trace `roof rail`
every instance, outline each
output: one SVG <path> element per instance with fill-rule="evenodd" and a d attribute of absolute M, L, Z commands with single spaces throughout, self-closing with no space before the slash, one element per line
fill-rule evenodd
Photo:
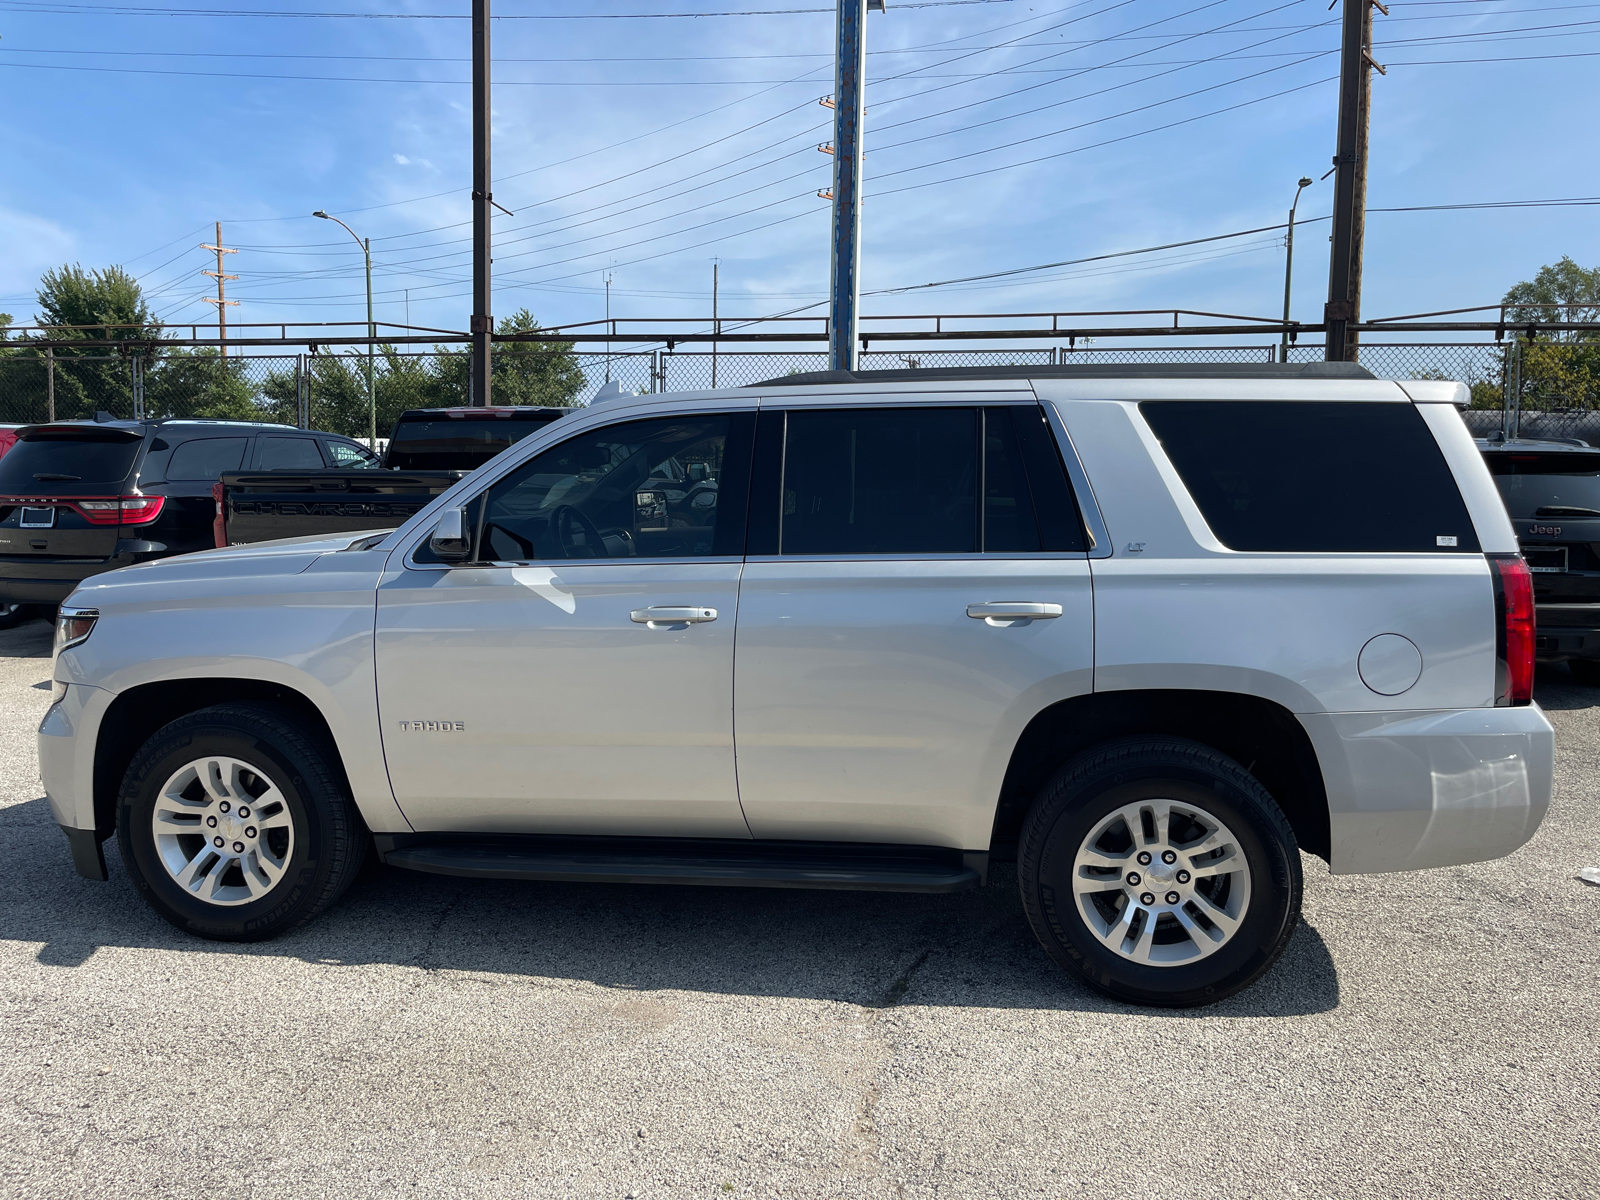
<path fill-rule="evenodd" d="M 1318 362 L 1300 364 L 1246 363 L 1079 364 L 1024 366 L 905 368 L 878 370 L 804 372 L 757 382 L 744 386 L 761 387 L 856 383 L 888 383 L 929 380 L 1084 379 L 1377 379 L 1371 371 L 1353 362 Z"/>

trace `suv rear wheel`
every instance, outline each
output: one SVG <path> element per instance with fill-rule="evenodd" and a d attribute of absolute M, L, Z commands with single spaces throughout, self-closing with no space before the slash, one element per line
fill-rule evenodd
<path fill-rule="evenodd" d="M 124 778 L 118 804 L 117 831 L 123 862 L 145 900 L 165 919 L 188 932 L 219 940 L 252 941 L 269 938 L 309 921 L 335 901 L 360 870 L 369 839 L 330 755 L 293 714 L 264 705 L 221 705 L 181 717 L 162 728 L 138 750 Z"/>
<path fill-rule="evenodd" d="M 1234 994 L 1258 979 L 1280 957 L 1298 920 L 1303 886 L 1298 848 L 1288 821 L 1266 790 L 1231 758 L 1200 744 L 1175 738 L 1141 738 L 1109 743 L 1070 762 L 1041 792 L 1024 823 L 1019 844 L 1019 881 L 1029 922 L 1051 957 L 1105 995 L 1131 1003 L 1172 1007 L 1206 1005 Z"/>

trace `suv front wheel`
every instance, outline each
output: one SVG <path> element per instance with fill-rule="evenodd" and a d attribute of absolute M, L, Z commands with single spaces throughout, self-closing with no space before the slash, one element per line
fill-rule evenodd
<path fill-rule="evenodd" d="M 1041 792 L 1023 824 L 1018 853 L 1019 883 L 1030 924 L 1052 958 L 1104 994 L 1125 1002 L 1168 1007 L 1202 1006 L 1232 995 L 1258 979 L 1281 956 L 1298 920 L 1303 886 L 1298 847 L 1288 821 L 1266 790 L 1231 758 L 1200 744 L 1176 738 L 1139 738 L 1109 743 L 1070 762 Z"/>
<path fill-rule="evenodd" d="M 239 704 L 214 706 L 182 717 L 161 728 L 136 754 L 124 778 L 118 804 L 117 831 L 123 862 L 144 899 L 166 920 L 191 933 L 218 940 L 251 941 L 267 939 L 309 921 L 335 901 L 359 872 L 370 839 L 328 750 L 293 714 L 273 707 Z"/>

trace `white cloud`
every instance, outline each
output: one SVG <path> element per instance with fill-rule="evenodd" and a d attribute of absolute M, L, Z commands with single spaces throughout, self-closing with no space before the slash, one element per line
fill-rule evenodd
<path fill-rule="evenodd" d="M 394 154 L 393 158 L 396 163 L 403 166 L 408 165 L 411 161 L 407 156 L 399 154 Z"/>

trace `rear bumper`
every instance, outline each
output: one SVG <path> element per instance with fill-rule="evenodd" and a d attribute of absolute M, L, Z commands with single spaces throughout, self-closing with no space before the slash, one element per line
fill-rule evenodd
<path fill-rule="evenodd" d="M 1575 658 L 1600 659 L 1600 603 L 1536 604 L 1536 657 L 1543 662 L 1555 662 Z"/>
<path fill-rule="evenodd" d="M 1530 840 L 1549 807 L 1553 768 L 1553 729 L 1538 706 L 1512 708 L 1300 715 L 1321 764 L 1329 804 L 1331 843 L 1330 866 L 1334 874 L 1378 873 L 1463 864 L 1506 856 Z"/>
<path fill-rule="evenodd" d="M 85 579 L 128 564 L 127 560 L 112 559 L 94 560 L 44 560 L 31 561 L 0 561 L 0 602 L 58 605 Z"/>

